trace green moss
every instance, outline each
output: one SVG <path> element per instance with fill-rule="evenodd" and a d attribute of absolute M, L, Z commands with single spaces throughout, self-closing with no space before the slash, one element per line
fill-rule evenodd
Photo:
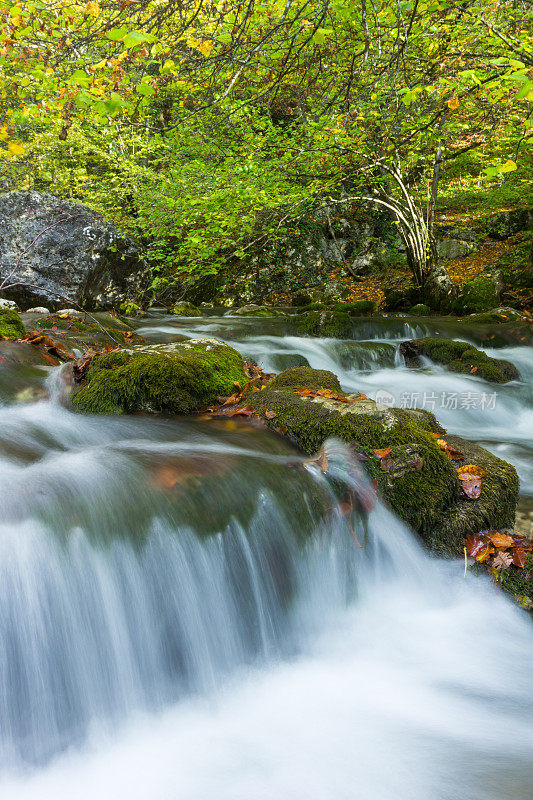
<path fill-rule="evenodd" d="M 319 388 L 330 389 L 337 393 L 341 393 L 342 391 L 338 378 L 331 371 L 314 369 L 307 366 L 299 366 L 286 369 L 270 381 L 267 388 L 278 390 L 291 390 L 298 387 L 306 387 L 316 392 Z"/>
<path fill-rule="evenodd" d="M 235 382 L 242 386 L 247 380 L 243 368 L 242 356 L 232 348 L 216 340 L 198 340 L 190 342 L 142 347 L 131 350 L 122 350 L 95 357 L 86 375 L 86 383 L 75 390 L 71 397 L 72 404 L 76 410 L 87 413 L 168 413 L 187 414 L 199 405 L 214 401 L 217 395 L 229 395 L 233 391 Z"/>
<path fill-rule="evenodd" d="M 515 468 L 478 445 L 447 433 L 445 438 L 449 445 L 461 451 L 466 458 L 464 463 L 475 464 L 486 472 L 481 481 L 481 494 L 478 500 L 470 500 L 462 496 L 458 488 L 457 501 L 441 515 L 427 540 L 432 550 L 441 554 L 459 556 L 463 553 L 465 535 L 486 529 L 498 529 L 513 526 L 519 489 L 519 481 Z"/>
<path fill-rule="evenodd" d="M 347 313 L 351 316 L 366 316 L 375 314 L 378 310 L 378 305 L 376 301 L 361 300 L 350 303 L 339 303 L 333 306 L 333 310 L 340 312 Z"/>
<path fill-rule="evenodd" d="M 190 303 L 180 303 L 173 306 L 170 310 L 172 314 L 184 316 L 189 317 L 197 317 L 202 316 L 202 312 L 197 307 Z"/>
<path fill-rule="evenodd" d="M 459 311 L 466 312 L 480 312 L 487 311 L 497 306 L 499 302 L 499 292 L 496 280 L 492 277 L 488 275 L 479 275 L 463 286 L 462 294 L 457 303 Z"/>
<path fill-rule="evenodd" d="M 519 374 L 515 366 L 508 361 L 492 358 L 468 343 L 446 339 L 426 338 L 402 343 L 401 352 L 405 355 L 408 366 L 418 366 L 418 355 L 423 355 L 440 364 L 446 365 L 450 371 L 465 374 L 473 374 L 490 382 L 503 383 L 513 380 L 519 379 Z"/>
<path fill-rule="evenodd" d="M 25 327 L 19 314 L 13 310 L 0 310 L 0 337 L 11 339 L 18 339 L 25 336 Z"/>
<path fill-rule="evenodd" d="M 368 400 L 345 405 L 340 411 L 332 401 L 310 400 L 290 392 L 295 370 L 287 370 L 288 376 L 283 373 L 271 382 L 263 391 L 254 393 L 248 399 L 260 413 L 275 411 L 275 417 L 268 423 L 274 428 L 286 429 L 288 437 L 301 449 L 310 454 L 316 452 L 328 437 L 337 437 L 354 444 L 369 455 L 366 467 L 385 499 L 400 517 L 422 534 L 429 532 L 457 492 L 457 478 L 453 464 L 437 445 L 435 439 L 427 429 L 438 425 L 430 414 L 423 427 L 409 413 L 396 409 L 378 410 L 373 402 Z M 420 470 L 412 468 L 393 476 L 380 469 L 380 463 L 372 449 L 391 447 L 391 458 L 395 465 L 412 464 L 414 457 L 420 457 L 422 466 Z M 305 385 L 314 390 L 325 382 L 322 371 L 308 369 Z M 326 372 L 332 385 L 334 376 Z"/>
<path fill-rule="evenodd" d="M 422 303 L 420 303 L 413 306 L 409 309 L 409 314 L 416 316 L 427 316 L 431 314 L 431 310 L 429 306 Z"/>
<path fill-rule="evenodd" d="M 317 336 L 333 338 L 349 338 L 353 331 L 353 323 L 348 314 L 343 312 L 311 311 L 303 314 L 297 315 L 296 320 L 296 329 L 298 333 L 302 335 Z"/>

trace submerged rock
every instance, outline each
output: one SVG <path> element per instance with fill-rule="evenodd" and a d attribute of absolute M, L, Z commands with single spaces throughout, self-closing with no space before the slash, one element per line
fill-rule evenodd
<path fill-rule="evenodd" d="M 421 356 L 425 356 L 435 362 L 446 366 L 450 371 L 463 374 L 473 374 L 493 383 L 505 383 L 512 380 L 516 380 L 520 377 L 517 369 L 512 363 L 505 360 L 491 358 L 484 353 L 468 343 L 449 339 L 429 338 L 420 339 L 401 342 L 400 351 L 409 367 L 418 367 L 422 365 Z"/>
<path fill-rule="evenodd" d="M 76 410 L 86 413 L 164 413 L 187 414 L 200 405 L 215 401 L 218 395 L 230 395 L 238 383 L 241 387 L 248 381 L 244 372 L 242 356 L 235 350 L 217 339 L 197 339 L 184 342 L 156 345 L 149 345 L 115 351 L 95 357 L 91 362 L 80 386 L 73 391 L 70 401 Z"/>
<path fill-rule="evenodd" d="M 25 328 L 22 320 L 19 314 L 14 310 L 7 309 L 9 310 L 0 310 L 0 338 L 2 337 L 8 339 L 18 339 L 25 336 Z"/>
<path fill-rule="evenodd" d="M 132 240 L 125 237 L 110 223 L 86 206 L 66 201 L 48 194 L 31 191 L 14 191 L 0 196 L 0 277 L 10 276 L 8 283 L 13 285 L 3 293 L 24 307 L 41 303 L 53 309 L 73 301 L 87 308 L 107 308 L 139 293 L 147 285 L 148 270 Z"/>
<path fill-rule="evenodd" d="M 513 523 L 518 491 L 518 479 L 514 468 L 482 448 L 455 437 L 446 437 L 447 441 L 463 453 L 467 461 L 477 463 L 489 474 L 483 479 L 480 499 L 473 501 L 462 498 L 455 464 L 439 445 L 435 434 L 446 435 L 432 414 L 426 411 L 390 408 L 378 404 L 362 395 L 343 394 L 335 375 L 331 372 L 306 368 L 288 369 L 276 377 L 260 392 L 252 392 L 247 397 L 268 426 L 289 438 L 295 445 L 308 454 L 316 453 L 327 438 L 337 437 L 351 444 L 361 455 L 362 463 L 387 502 L 396 513 L 419 533 L 431 548 L 448 555 L 462 555 L 465 534 L 475 532 L 484 527 L 502 527 Z M 296 392 L 303 386 L 315 393 L 324 388 L 326 393 L 304 396 Z M 391 448 L 386 458 L 373 452 Z M 338 397 L 328 397 L 327 389 Z"/>

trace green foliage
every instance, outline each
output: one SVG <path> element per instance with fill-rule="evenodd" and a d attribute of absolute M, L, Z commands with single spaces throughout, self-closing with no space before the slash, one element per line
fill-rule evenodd
<path fill-rule="evenodd" d="M 93 0 L 85 4 L 1 1 L 0 68 L 3 90 L 0 102 L 0 155 L 5 186 L 41 189 L 88 203 L 139 240 L 153 269 L 153 288 L 160 297 L 177 282 L 214 275 L 224 268 L 230 282 L 237 272 L 247 286 L 260 280 L 260 269 L 283 269 L 290 253 L 301 253 L 323 233 L 324 222 L 320 215 L 326 202 L 350 216 L 357 197 L 362 215 L 368 213 L 368 203 L 399 210 L 424 231 L 424 214 L 438 146 L 443 145 L 443 200 L 453 204 L 477 194 L 478 201 L 491 195 L 521 198 L 532 171 L 526 145 L 531 134 L 530 107 L 533 96 L 525 3 L 508 0 L 488 8 L 485 2 L 416 4 L 377 2 L 366 16 L 361 2 L 297 0 L 286 7 L 272 0 L 254 0 L 244 8 L 191 0 L 184 16 L 177 6 L 143 0 L 110 8 Z M 405 180 L 403 190 L 395 184 L 394 170 Z"/>

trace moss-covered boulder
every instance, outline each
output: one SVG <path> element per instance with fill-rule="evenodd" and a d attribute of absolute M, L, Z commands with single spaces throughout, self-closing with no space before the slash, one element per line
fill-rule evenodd
<path fill-rule="evenodd" d="M 455 464 L 440 447 L 434 434 L 447 435 L 431 413 L 420 410 L 405 410 L 385 407 L 361 395 L 343 394 L 334 373 L 307 368 L 288 369 L 276 377 L 260 392 L 251 392 L 247 398 L 269 427 L 286 436 L 299 448 L 309 454 L 316 452 L 327 438 L 336 437 L 356 446 L 357 450 L 366 455 L 367 460 L 362 462 L 385 500 L 396 513 L 419 533 L 431 548 L 448 555 L 462 555 L 465 534 L 476 532 L 482 527 L 495 527 L 513 523 L 518 491 L 518 480 L 514 468 L 476 445 L 446 435 L 446 440 L 464 453 L 467 460 L 480 465 L 489 475 L 483 479 L 481 497 L 475 502 L 462 497 Z M 320 389 L 331 390 L 312 396 L 303 396 L 297 392 L 303 385 L 316 394 Z M 373 450 L 391 448 L 385 460 L 378 456 Z"/>
<path fill-rule="evenodd" d="M 412 306 L 409 310 L 409 314 L 415 316 L 427 316 L 431 314 L 431 310 L 429 306 L 423 303 L 419 303 Z"/>
<path fill-rule="evenodd" d="M 470 312 L 482 312 L 490 310 L 499 304 L 500 296 L 500 287 L 498 281 L 494 276 L 488 275 L 479 275 L 464 285 L 460 296 L 455 302 L 455 309 L 461 313 Z"/>
<path fill-rule="evenodd" d="M 0 310 L 0 338 L 13 339 L 18 339 L 25 336 L 25 328 L 22 320 L 19 314 L 15 311 L 10 309 Z"/>
<path fill-rule="evenodd" d="M 71 394 L 71 403 L 77 411 L 88 413 L 164 413 L 187 414 L 194 410 L 197 406 L 215 401 L 218 395 L 230 395 L 237 384 L 243 386 L 247 380 L 244 370 L 242 357 L 237 351 L 216 339 L 198 339 L 183 342 L 160 345 L 151 345 L 119 350 L 96 356 L 83 376 L 82 382 Z"/>
<path fill-rule="evenodd" d="M 422 365 L 421 357 L 425 356 L 435 363 L 445 365 L 450 371 L 465 374 L 472 374 L 494 383 L 505 383 L 512 380 L 516 380 L 520 377 L 517 369 L 512 363 L 505 360 L 491 358 L 469 343 L 447 339 L 431 338 L 423 338 L 400 343 L 400 351 L 406 361 L 407 366 L 416 368 Z"/>
<path fill-rule="evenodd" d="M 197 317 L 202 316 L 202 311 L 191 303 L 185 302 L 175 304 L 170 310 L 170 313 L 177 315 L 189 317 Z"/>
<path fill-rule="evenodd" d="M 337 311 L 324 311 L 310 311 L 306 313 L 297 315 L 295 324 L 297 333 L 301 335 L 314 336 L 333 338 L 350 338 L 353 331 L 353 323 L 348 313 Z"/>
<path fill-rule="evenodd" d="M 350 303 L 346 302 L 337 304 L 333 306 L 333 311 L 347 313 L 351 316 L 367 316 L 376 314 L 378 310 L 378 305 L 376 301 L 366 300 L 361 300 Z"/>
<path fill-rule="evenodd" d="M 528 318 L 522 312 L 510 307 L 498 307 L 489 311 L 470 315 L 461 320 L 466 323 L 482 323 L 480 324 L 505 323 L 511 321 L 528 321 Z"/>

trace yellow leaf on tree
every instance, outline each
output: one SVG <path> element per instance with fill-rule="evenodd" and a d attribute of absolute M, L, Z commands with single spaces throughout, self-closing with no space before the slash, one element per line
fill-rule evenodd
<path fill-rule="evenodd" d="M 100 7 L 98 3 L 94 0 L 90 0 L 87 4 L 85 9 L 85 13 L 90 16 L 97 17 L 100 12 Z"/>
<path fill-rule="evenodd" d="M 459 106 L 459 100 L 456 95 L 448 101 L 448 106 L 451 110 L 455 110 L 460 107 Z"/>
<path fill-rule="evenodd" d="M 8 143 L 8 150 L 11 155 L 20 155 L 24 154 L 25 148 L 20 142 L 13 141 Z"/>

